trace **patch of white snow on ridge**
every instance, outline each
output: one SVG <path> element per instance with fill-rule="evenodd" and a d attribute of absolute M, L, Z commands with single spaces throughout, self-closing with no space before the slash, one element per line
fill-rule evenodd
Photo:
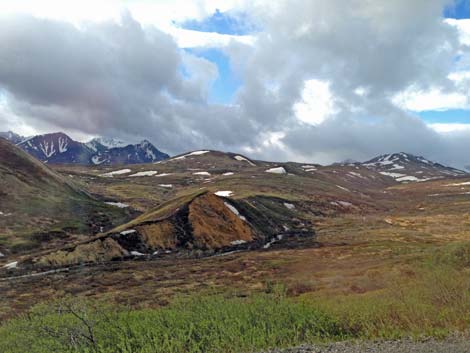
<path fill-rule="evenodd" d="M 463 182 L 461 183 L 456 183 L 444 185 L 445 186 L 463 186 L 470 185 L 470 182 Z"/>
<path fill-rule="evenodd" d="M 195 151 L 182 156 L 176 157 L 169 160 L 169 161 L 180 160 L 187 158 L 185 157 L 193 156 L 197 156 L 205 154 L 211 152 L 206 150 L 201 150 L 199 151 Z"/>
<path fill-rule="evenodd" d="M 231 176 L 235 174 L 232 172 L 226 172 L 228 173 L 223 173 L 223 176 Z"/>
<path fill-rule="evenodd" d="M 252 166 L 256 166 L 256 164 L 255 164 L 246 158 L 242 156 L 238 155 L 237 155 L 233 158 L 236 159 L 238 161 L 244 161 L 251 165 Z"/>
<path fill-rule="evenodd" d="M 136 177 L 149 176 L 153 176 L 159 173 L 157 172 L 159 171 L 144 171 L 140 172 L 130 175 L 130 177 Z"/>
<path fill-rule="evenodd" d="M 404 166 L 396 164 L 394 164 L 392 168 L 389 168 L 389 170 L 401 170 L 405 168 Z"/>
<path fill-rule="evenodd" d="M 403 177 L 397 178 L 396 180 L 400 182 L 422 182 L 434 179 L 432 178 L 426 178 L 420 179 L 414 176 L 405 176 Z"/>
<path fill-rule="evenodd" d="M 12 269 L 17 268 L 18 262 L 19 261 L 15 261 L 10 263 L 9 263 L 4 266 L 4 268 L 8 269 Z"/>
<path fill-rule="evenodd" d="M 173 185 L 171 184 L 159 184 L 160 187 L 167 188 L 173 188 Z"/>
<path fill-rule="evenodd" d="M 232 245 L 241 245 L 246 243 L 246 241 L 244 240 L 234 240 L 236 241 L 232 241 L 231 244 Z"/>
<path fill-rule="evenodd" d="M 99 165 L 105 162 L 106 160 L 107 159 L 100 156 L 95 156 L 97 155 L 91 157 L 93 158 L 91 159 L 93 164 L 95 165 Z"/>
<path fill-rule="evenodd" d="M 350 192 L 350 190 L 346 188 L 339 185 L 336 185 L 337 187 L 345 191 Z"/>
<path fill-rule="evenodd" d="M 227 202 L 224 202 L 225 206 L 230 209 L 230 211 L 236 215 L 241 219 L 244 221 L 246 221 L 246 218 L 242 215 L 240 213 L 235 207 Z"/>
<path fill-rule="evenodd" d="M 231 191 L 218 191 L 214 193 L 216 194 L 215 195 L 222 197 L 229 197 L 233 195 L 233 192 Z"/>
<path fill-rule="evenodd" d="M 60 137 L 59 137 L 58 141 L 59 145 L 59 152 L 62 153 L 66 152 L 68 148 L 68 140 L 64 138 Z"/>
<path fill-rule="evenodd" d="M 123 170 L 119 170 L 110 172 L 103 174 L 102 174 L 99 176 L 106 177 L 113 177 L 115 175 L 121 175 L 130 173 L 133 171 L 130 169 L 121 169 Z"/>
<path fill-rule="evenodd" d="M 204 171 L 205 172 L 196 172 L 192 174 L 194 175 L 208 176 L 212 175 L 208 172 Z"/>
<path fill-rule="evenodd" d="M 353 176 L 356 177 L 363 179 L 368 179 L 361 174 L 356 172 L 349 172 L 348 174 Z"/>
<path fill-rule="evenodd" d="M 130 254 L 134 256 L 144 256 L 146 255 L 137 251 L 131 251 Z"/>
<path fill-rule="evenodd" d="M 404 177 L 407 175 L 398 173 L 384 172 L 380 172 L 380 174 L 391 177 L 396 179 L 399 178 Z"/>
<path fill-rule="evenodd" d="M 271 168 L 265 171 L 265 172 L 275 174 L 285 174 L 287 173 L 284 167 L 274 167 L 276 168 Z"/>
<path fill-rule="evenodd" d="M 136 233 L 136 230 L 132 229 L 130 230 L 126 230 L 119 233 L 122 235 L 126 235 Z"/>
<path fill-rule="evenodd" d="M 295 205 L 294 205 L 290 203 L 286 203 L 285 201 L 284 205 L 287 209 L 291 210 L 295 209 Z"/>
<path fill-rule="evenodd" d="M 118 202 L 105 202 L 106 204 L 120 208 L 125 208 L 129 207 L 129 205 L 124 203 Z"/>
<path fill-rule="evenodd" d="M 164 173 L 156 175 L 156 177 L 160 177 L 169 176 L 173 174 L 174 173 Z"/>

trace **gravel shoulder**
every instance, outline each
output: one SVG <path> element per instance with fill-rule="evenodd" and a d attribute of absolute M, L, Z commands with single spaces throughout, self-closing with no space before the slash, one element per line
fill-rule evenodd
<path fill-rule="evenodd" d="M 367 342 L 358 343 L 350 342 L 342 342 L 325 345 L 307 345 L 289 349 L 281 350 L 273 350 L 266 353 L 470 353 L 470 337 L 452 337 L 444 340 L 427 339 L 420 341 L 407 340 Z"/>

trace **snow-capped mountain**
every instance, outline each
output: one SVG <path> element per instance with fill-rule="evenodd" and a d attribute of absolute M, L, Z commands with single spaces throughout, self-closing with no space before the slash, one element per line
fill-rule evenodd
<path fill-rule="evenodd" d="M 109 147 L 102 145 L 97 138 L 87 143 L 88 148 L 90 148 L 95 152 L 91 158 L 91 162 L 96 165 L 107 164 L 105 165 L 122 164 L 135 164 L 155 162 L 169 158 L 168 155 L 160 151 L 148 141 L 144 140 L 137 144 L 128 144 L 122 147 L 107 148 Z"/>
<path fill-rule="evenodd" d="M 130 143 L 125 142 L 121 140 L 107 137 L 96 137 L 88 142 L 87 145 L 92 148 L 96 148 L 100 146 L 104 146 L 107 149 L 113 148 L 124 147 L 128 146 Z"/>
<path fill-rule="evenodd" d="M 423 157 L 402 152 L 398 153 L 381 155 L 361 164 L 366 167 L 374 170 L 385 176 L 391 177 L 400 182 L 418 182 L 454 176 L 465 175 L 467 172 L 430 161 Z"/>
<path fill-rule="evenodd" d="M 11 131 L 6 131 L 8 132 L 0 132 L 0 137 L 5 139 L 13 143 L 13 144 L 17 144 L 21 142 L 26 138 L 22 136 L 15 133 Z"/>
<path fill-rule="evenodd" d="M 60 132 L 58 133 L 54 133 L 42 135 L 38 135 L 27 139 L 17 144 L 21 148 L 38 159 L 46 163 L 57 164 L 89 164 L 91 152 L 84 144 L 73 140 L 65 134 Z"/>
<path fill-rule="evenodd" d="M 131 164 L 150 163 L 169 158 L 167 154 L 161 152 L 149 142 L 145 140 L 137 144 L 126 144 L 121 141 L 116 141 L 108 138 L 104 139 L 96 138 L 87 143 L 83 143 L 75 141 L 65 134 L 60 132 L 31 137 L 17 144 L 21 148 L 35 157 L 40 160 L 50 164 L 73 164 L 96 165 Z"/>

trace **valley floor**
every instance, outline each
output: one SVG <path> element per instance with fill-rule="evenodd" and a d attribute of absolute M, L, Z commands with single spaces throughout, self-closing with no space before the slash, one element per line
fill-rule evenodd
<path fill-rule="evenodd" d="M 116 352 L 118 343 L 127 346 L 122 352 L 154 351 L 163 344 L 168 344 L 163 352 L 260 352 L 271 347 L 287 347 L 307 343 L 339 341 L 358 339 L 367 342 L 377 339 L 392 340 L 387 342 L 359 344 L 339 343 L 328 346 L 306 346 L 298 349 L 271 351 L 284 353 L 321 352 L 408 352 L 413 353 L 470 352 L 469 342 L 456 336 L 438 341 L 457 332 L 467 332 L 470 327 L 470 181 L 440 180 L 412 184 L 374 185 L 367 193 L 360 191 L 363 178 L 357 178 L 357 184 L 340 188 L 334 183 L 326 184 L 320 179 L 288 175 L 266 177 L 264 170 L 257 174 L 251 171 L 245 179 L 219 178 L 212 184 L 204 180 L 188 187 L 196 189 L 204 183 L 212 192 L 231 189 L 236 197 L 247 199 L 256 194 L 284 199 L 301 210 L 307 201 L 322 211 L 310 217 L 315 237 L 248 251 L 241 251 L 189 259 L 176 253 L 155 257 L 149 256 L 123 261 L 109 261 L 70 266 L 38 275 L 21 269 L 0 278 L 0 319 L 13 319 L 0 328 L 0 336 L 13 347 L 18 340 L 17 330 L 36 329 L 29 338 L 47 347 L 52 342 L 41 336 L 43 326 L 64 329 L 72 318 L 59 311 L 40 311 L 56 307 L 57 299 L 85 300 L 93 322 L 107 322 L 110 312 L 101 317 L 100 303 L 112 305 L 118 326 L 109 334 L 106 327 L 97 328 L 97 337 L 106 349 L 99 352 Z M 97 181 L 87 176 L 93 184 L 88 186 L 94 193 L 114 197 L 113 201 L 125 201 L 141 210 L 158 205 L 180 192 L 156 189 L 151 182 L 104 178 Z M 32 309 L 42 314 L 35 318 L 17 316 Z M 433 337 L 437 339 L 413 342 L 403 337 Z M 204 304 L 180 304 L 200 297 Z M 187 183 L 171 175 L 171 185 Z M 86 340 L 78 351 L 91 348 Z M 125 194 L 129 190 L 139 190 L 131 195 Z M 68 347 L 65 340 L 59 348 Z M 20 353 L 21 348 L 10 350 Z"/>

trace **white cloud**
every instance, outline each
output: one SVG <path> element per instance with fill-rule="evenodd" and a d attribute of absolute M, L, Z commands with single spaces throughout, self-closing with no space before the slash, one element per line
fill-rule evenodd
<path fill-rule="evenodd" d="M 235 0 L 202 0 L 198 1 L 176 0 L 134 0 L 130 1 L 120 0 L 86 0 L 74 1 L 52 0 L 20 0 L 10 1 L 0 0 L 0 13 L 4 15 L 20 13 L 28 14 L 38 17 L 70 22 L 78 26 L 89 21 L 96 22 L 111 21 L 120 21 L 123 12 L 128 11 L 135 20 L 144 25 L 152 25 L 173 36 L 175 40 L 181 48 L 206 47 L 222 47 L 227 45 L 233 40 L 246 44 L 253 45 L 254 37 L 248 35 L 242 36 L 203 32 L 179 28 L 174 24 L 190 20 L 202 20 L 211 15 L 217 10 L 222 12 L 234 10 L 243 2 Z"/>
<path fill-rule="evenodd" d="M 460 92 L 452 92 L 446 93 L 439 89 L 435 88 L 428 91 L 416 90 L 412 87 L 403 92 L 400 93 L 393 98 L 393 102 L 398 106 L 404 109 L 417 112 L 434 110 L 439 111 L 454 109 L 470 109 L 468 96 Z"/>
<path fill-rule="evenodd" d="M 470 132 L 470 123 L 467 124 L 463 123 L 431 123 L 433 124 L 428 124 L 428 126 L 437 132 L 442 134 L 458 132 Z"/>
<path fill-rule="evenodd" d="M 253 45 L 255 41 L 255 37 L 248 35 L 235 35 L 221 34 L 213 32 L 204 32 L 179 28 L 173 26 L 171 27 L 167 27 L 165 31 L 173 37 L 180 48 L 194 48 L 199 47 L 214 48 L 225 47 L 233 41 L 248 45 Z"/>
<path fill-rule="evenodd" d="M 40 17 L 64 20 L 75 23 L 83 21 L 103 21 L 111 19 L 118 20 L 123 10 L 128 10 L 137 21 L 146 24 L 154 24 L 160 26 L 169 25 L 175 21 L 179 22 L 190 19 L 201 19 L 215 12 L 216 8 L 222 11 L 228 11 L 234 8 L 238 2 L 233 0 L 201 0 L 197 1 L 177 0 L 102 0 L 98 1 L 94 0 L 67 1 L 59 0 L 17 0 L 13 1 L 3 0 L 0 3 L 0 12 L 4 15 L 14 13 L 25 13 Z"/>
<path fill-rule="evenodd" d="M 302 94 L 302 100 L 294 105 L 294 110 L 297 118 L 301 121 L 315 125 L 321 123 L 331 115 L 335 114 L 336 110 L 333 97 L 328 82 L 314 79 L 305 82 Z"/>
<path fill-rule="evenodd" d="M 457 29 L 459 34 L 459 39 L 461 43 L 462 44 L 466 45 L 470 45 L 470 19 L 446 19 L 445 21 L 446 23 L 451 25 Z"/>

